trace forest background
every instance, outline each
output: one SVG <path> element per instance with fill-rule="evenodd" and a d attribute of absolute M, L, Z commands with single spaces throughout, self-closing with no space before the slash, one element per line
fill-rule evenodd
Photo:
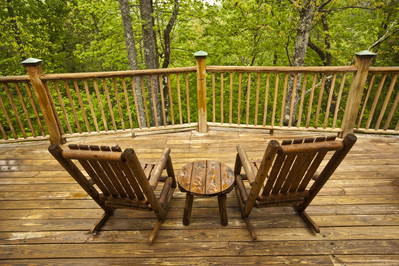
<path fill-rule="evenodd" d="M 26 71 L 20 63 L 30 57 L 42 59 L 44 73 L 70 73 L 194 66 L 195 62 L 194 53 L 200 50 L 208 52 L 207 65 L 244 66 L 341 66 L 354 64 L 355 53 L 364 50 L 370 50 L 378 55 L 372 61 L 372 66 L 397 66 L 399 62 L 399 1 L 323 0 L 245 0 L 216 0 L 211 2 L 198 0 L 176 0 L 172 1 L 152 0 L 69 0 L 3 0 L 0 9 L 0 76 L 26 75 Z M 2 114 L 0 121 L 3 125 L 7 124 Z M 152 112 L 152 125 L 157 116 Z M 3 90 L 2 97 L 7 97 Z"/>

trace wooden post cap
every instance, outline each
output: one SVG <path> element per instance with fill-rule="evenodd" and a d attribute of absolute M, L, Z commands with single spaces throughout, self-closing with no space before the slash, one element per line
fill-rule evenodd
<path fill-rule="evenodd" d="M 25 60 L 20 63 L 24 65 L 31 64 L 41 64 L 42 60 L 34 58 L 29 58 Z"/>
<path fill-rule="evenodd" d="M 206 57 L 208 54 L 206 52 L 202 51 L 199 51 L 195 53 L 194 56 L 197 57 Z"/>
<path fill-rule="evenodd" d="M 368 50 L 364 50 L 362 51 L 354 54 L 357 56 L 375 56 L 376 54 Z"/>

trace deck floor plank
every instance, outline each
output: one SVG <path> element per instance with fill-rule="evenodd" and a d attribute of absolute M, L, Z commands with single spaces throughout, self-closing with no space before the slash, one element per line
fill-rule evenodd
<path fill-rule="evenodd" d="M 194 200 L 191 222 L 189 226 L 183 226 L 182 219 L 185 202 L 185 194 L 175 190 L 166 220 L 155 243 L 148 247 L 147 240 L 156 222 L 155 214 L 148 212 L 137 212 L 129 210 L 116 210 L 96 236 L 88 234 L 90 228 L 103 212 L 58 164 L 47 151 L 48 141 L 6 144 L 0 146 L 0 264 L 25 265 L 150 265 L 157 264 L 180 265 L 333 265 L 399 265 L 399 166 L 398 137 L 358 135 L 358 142 L 306 211 L 320 227 L 322 233 L 314 234 L 292 207 L 275 207 L 263 209 L 254 209 L 250 217 L 258 237 L 257 241 L 252 241 L 241 218 L 234 191 L 227 195 L 227 211 L 230 223 L 227 227 L 220 225 L 217 198 L 199 198 Z M 175 173 L 188 162 L 210 159 L 219 160 L 233 168 L 236 154 L 236 146 L 241 143 L 251 159 L 261 158 L 268 141 L 331 135 L 327 134 L 303 132 L 277 132 L 272 136 L 261 130 L 212 130 L 206 134 L 188 131 L 176 133 L 139 135 L 134 138 L 127 135 L 70 138 L 67 144 L 78 144 L 111 145 L 118 142 L 122 149 L 133 147 L 142 161 L 157 161 L 165 146 L 170 148 Z"/>

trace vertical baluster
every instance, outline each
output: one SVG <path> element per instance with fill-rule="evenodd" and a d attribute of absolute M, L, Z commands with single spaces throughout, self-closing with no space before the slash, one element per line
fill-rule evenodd
<path fill-rule="evenodd" d="M 186 93 L 187 107 L 188 121 L 189 125 L 191 123 L 190 108 L 189 91 L 189 84 L 188 73 L 185 74 L 186 86 Z"/>
<path fill-rule="evenodd" d="M 18 139 L 18 137 L 13 126 L 8 114 L 7 110 L 5 106 L 1 96 L 0 97 L 0 105 L 2 109 L 6 119 L 11 131 L 14 138 L 17 139 Z M 5 85 L 4 83 L 3 85 Z"/>
<path fill-rule="evenodd" d="M 162 88 L 159 90 L 161 91 L 161 95 L 162 109 L 163 119 L 164 127 L 166 127 L 166 115 L 165 110 L 164 95 L 163 88 Z M 162 75 L 157 76 L 159 77 L 159 83 L 161 87 L 162 87 Z"/>
<path fill-rule="evenodd" d="M 110 113 L 111 118 L 114 129 L 114 131 L 117 131 L 117 128 L 114 116 L 113 109 L 110 99 L 110 96 L 106 80 L 107 79 L 103 78 L 103 83 L 106 94 L 106 95 L 108 106 Z"/>
<path fill-rule="evenodd" d="M 331 128 L 335 129 L 338 115 L 339 107 L 340 107 L 340 103 L 342 96 L 343 89 L 345 84 L 346 74 L 345 72 L 344 75 L 343 75 L 340 88 L 337 100 L 335 111 L 333 122 L 333 127 Z"/>
<path fill-rule="evenodd" d="M 384 128 L 385 132 L 388 128 L 390 123 L 397 106 L 397 105 L 399 101 L 399 92 L 398 92 L 394 102 L 391 108 L 391 110 L 385 125 Z"/>
<path fill-rule="evenodd" d="M 64 105 L 63 99 L 60 92 L 57 81 L 53 81 L 54 87 L 56 91 L 60 106 L 63 113 L 68 130 L 69 134 L 73 135 L 72 134 L 73 132 L 70 124 L 68 116 L 66 112 L 66 109 Z"/>
<path fill-rule="evenodd" d="M 73 80 L 74 85 L 78 98 L 82 112 L 85 123 L 87 130 L 88 133 L 91 133 L 90 125 L 89 125 L 87 116 L 85 111 L 85 107 L 83 103 L 83 101 L 81 97 L 80 90 L 76 80 Z"/>
<path fill-rule="evenodd" d="M 158 129 L 158 112 L 157 110 L 155 97 L 154 88 L 153 83 L 154 85 L 153 78 L 152 76 L 149 76 L 148 82 L 149 80 L 152 94 L 153 112 L 152 110 L 153 114 L 154 112 L 155 121 L 155 125 Z"/>
<path fill-rule="evenodd" d="M 239 86 L 238 91 L 239 89 L 238 93 L 239 91 L 238 98 L 238 117 L 237 124 L 240 125 L 241 109 L 240 111 L 241 107 L 241 89 L 242 83 L 241 85 L 242 81 L 242 73 L 239 73 Z"/>
<path fill-rule="evenodd" d="M 272 121 L 272 125 L 270 126 L 274 127 L 275 118 L 276 112 L 277 98 L 278 94 L 279 78 L 279 73 L 277 73 L 276 76 L 275 86 L 273 108 Z"/>
<path fill-rule="evenodd" d="M 260 73 L 258 73 L 257 78 L 257 86 L 256 95 L 255 112 L 255 118 L 254 125 L 257 126 L 258 113 L 259 99 L 260 82 Z"/>
<path fill-rule="evenodd" d="M 4 139 L 4 140 L 8 140 L 8 138 L 4 129 L 0 121 L 0 131 Z"/>
<path fill-rule="evenodd" d="M 284 112 L 286 96 L 287 90 L 288 80 L 289 74 L 287 73 L 285 77 L 284 89 L 283 94 L 282 104 L 280 120 L 280 127 L 282 127 L 283 126 Z"/>
<path fill-rule="evenodd" d="M 375 126 L 375 130 L 378 130 L 379 127 L 383 118 L 384 114 L 392 93 L 394 87 L 398 76 L 398 74 L 395 74 L 393 79 L 391 83 L 382 108 L 380 112 L 380 114 L 377 122 Z"/>
<path fill-rule="evenodd" d="M 150 128 L 150 123 L 148 111 L 147 105 L 147 101 L 145 91 L 144 81 L 143 76 L 140 76 L 141 87 L 142 91 L 143 100 L 143 104 L 145 108 L 146 117 L 147 127 Z"/>
<path fill-rule="evenodd" d="M 222 71 L 221 76 L 221 124 L 225 123 L 224 122 L 224 114 L 223 112 L 224 106 L 223 99 L 224 101 L 223 97 L 224 81 L 224 74 Z"/>
<path fill-rule="evenodd" d="M 76 125 L 77 125 L 78 132 L 81 134 L 82 132 L 79 121 L 77 115 L 74 105 L 74 104 L 70 91 L 68 84 L 66 80 L 63 81 L 63 82 L 70 104 L 72 110 Z"/>
<path fill-rule="evenodd" d="M 371 122 L 374 114 L 375 109 L 377 105 L 381 92 L 385 82 L 387 74 L 384 74 L 379 86 L 375 97 L 374 100 L 371 111 L 370 112 L 366 127 L 366 129 L 369 129 L 370 125 Z"/>
<path fill-rule="evenodd" d="M 45 131 L 44 130 L 43 126 L 40 120 L 40 117 L 37 110 L 35 102 L 33 98 L 33 96 L 30 90 L 30 88 L 27 82 L 24 82 L 26 90 L 28 94 L 33 110 L 35 114 L 35 116 L 39 126 L 42 133 L 42 136 L 45 137 L 46 135 Z"/>
<path fill-rule="evenodd" d="M 307 81 L 307 73 L 305 73 L 304 76 L 303 84 L 302 88 L 301 97 L 300 109 L 299 111 L 297 124 L 297 128 L 300 128 L 301 123 L 301 119 L 303 110 L 304 100 L 306 87 Z"/>
<path fill-rule="evenodd" d="M 312 111 L 312 106 L 313 102 L 314 94 L 317 78 L 317 73 L 315 73 L 313 79 L 311 90 L 311 94 L 309 100 L 308 111 L 306 124 L 306 128 L 310 127 L 309 126 L 311 113 Z"/>
<path fill-rule="evenodd" d="M 86 94 L 92 117 L 94 122 L 95 128 L 98 134 L 100 132 L 99 129 L 96 117 L 92 103 L 90 94 L 87 82 L 87 80 L 83 80 L 84 85 Z"/>
<path fill-rule="evenodd" d="M 182 108 L 181 101 L 180 84 L 180 78 L 178 73 L 177 76 L 177 82 L 178 98 L 179 114 L 180 122 L 181 126 L 183 124 L 182 117 Z"/>
<path fill-rule="evenodd" d="M 249 121 L 249 113 L 250 93 L 251 77 L 251 73 L 248 73 L 248 77 L 247 92 L 247 102 L 246 119 L 246 124 L 248 127 Z"/>
<path fill-rule="evenodd" d="M 334 72 L 333 79 L 331 85 L 327 106 L 325 117 L 323 128 L 325 129 L 326 128 L 329 116 L 330 107 L 331 107 L 332 96 L 334 92 L 334 90 L 336 79 L 337 74 L 335 73 Z"/>
<path fill-rule="evenodd" d="M 105 132 L 108 132 L 108 128 L 103 107 L 101 98 L 98 87 L 97 80 L 95 79 L 93 79 L 94 86 L 97 98 L 101 113 L 104 126 Z"/>
<path fill-rule="evenodd" d="M 132 91 L 133 91 L 135 106 L 136 114 L 138 122 L 139 128 L 142 129 L 141 119 L 140 118 L 139 111 L 137 103 L 137 99 L 135 87 L 134 77 L 131 77 Z"/>
<path fill-rule="evenodd" d="M 230 105 L 229 109 L 230 107 L 229 113 L 230 111 L 229 116 L 229 123 L 231 126 L 232 122 L 232 104 L 233 96 L 232 98 L 233 92 L 233 74 L 231 71 L 230 76 Z"/>
<path fill-rule="evenodd" d="M 118 110 L 123 131 L 125 130 L 125 126 L 123 117 L 121 107 L 118 91 L 115 78 L 111 79 L 113 80 L 113 84 L 115 95 L 115 96 L 117 103 Z"/>
<path fill-rule="evenodd" d="M 215 123 L 216 112 L 215 110 L 216 102 L 215 97 L 216 99 L 215 94 L 215 73 L 212 73 L 212 102 L 213 104 L 212 109 L 213 119 L 213 123 Z"/>
<path fill-rule="evenodd" d="M 168 75 L 168 84 L 169 96 L 170 102 L 171 114 L 172 122 L 172 126 L 174 126 L 174 117 L 173 102 L 172 93 L 171 86 L 171 82 L 170 75 Z"/>
<path fill-rule="evenodd" d="M 290 112 L 289 122 L 288 126 L 289 128 L 291 127 L 293 118 L 292 118 L 294 106 L 295 99 L 297 87 L 298 73 L 296 73 L 295 76 L 293 85 L 291 101 Z"/>
<path fill-rule="evenodd" d="M 132 131 L 134 127 L 133 128 L 133 123 L 131 113 L 130 106 L 128 98 L 127 89 L 125 79 L 126 78 L 122 77 L 122 84 L 124 92 L 126 104 L 126 106 L 128 113 L 129 120 Z"/>
<path fill-rule="evenodd" d="M 269 91 L 268 93 L 269 87 L 269 78 L 270 74 L 268 73 L 267 72 L 266 86 L 265 90 L 265 94 L 264 111 L 263 122 L 263 126 L 265 126 L 267 121 L 267 117 L 268 101 L 268 97 Z"/>
<path fill-rule="evenodd" d="M 28 122 L 28 124 L 32 133 L 33 137 L 36 138 L 37 136 L 35 131 L 27 109 L 24 101 L 23 98 L 22 94 L 17 83 L 14 83 L 14 86 L 16 90 L 22 106 L 23 110 L 25 114 L 25 116 Z M 4 85 L 6 85 L 5 83 Z"/>
<path fill-rule="evenodd" d="M 320 90 L 318 102 L 316 114 L 315 125 L 314 127 L 316 128 L 318 127 L 319 117 L 322 101 L 322 100 L 324 89 L 326 78 L 326 73 L 324 73 L 322 81 L 322 84 Z"/>

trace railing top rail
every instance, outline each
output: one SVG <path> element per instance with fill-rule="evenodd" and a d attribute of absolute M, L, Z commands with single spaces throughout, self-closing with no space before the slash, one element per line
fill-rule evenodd
<path fill-rule="evenodd" d="M 41 79 L 46 81 L 55 80 L 67 80 L 82 79 L 105 78 L 117 78 L 139 76 L 164 75 L 174 74 L 189 73 L 196 73 L 196 67 L 182 67 L 180 68 L 154 69 L 140 70 L 117 71 L 103 72 L 98 72 L 76 73 L 54 74 L 46 74 L 40 77 Z"/>
<path fill-rule="evenodd" d="M 373 73 L 371 74 L 378 73 L 399 73 L 399 66 L 395 66 L 393 67 L 370 67 L 369 69 L 369 73 Z"/>
<path fill-rule="evenodd" d="M 31 81 L 30 80 L 28 75 L 24 75 L 22 76 L 0 76 L 0 83 L 17 82 Z"/>
<path fill-rule="evenodd" d="M 248 72 L 255 73 L 355 73 L 358 69 L 354 66 L 341 66 L 319 67 L 261 67 L 257 66 L 253 67 L 247 66 L 248 67 L 240 66 L 207 66 L 206 68 L 207 72 L 235 72 L 250 73 Z"/>

